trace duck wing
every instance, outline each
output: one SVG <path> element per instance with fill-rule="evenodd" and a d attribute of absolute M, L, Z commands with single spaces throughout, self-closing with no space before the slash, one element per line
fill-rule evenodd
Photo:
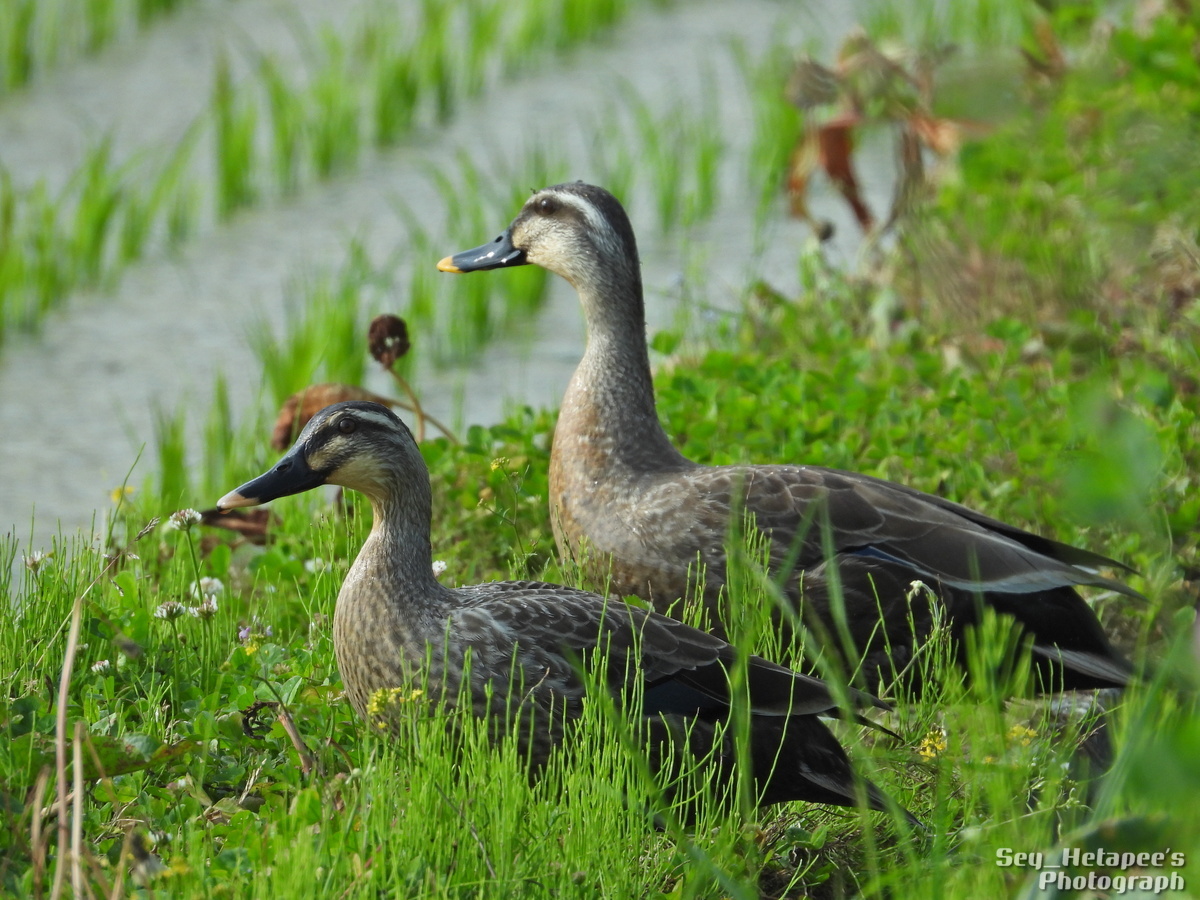
<path fill-rule="evenodd" d="M 643 715 L 649 727 L 651 762 L 668 784 L 667 793 L 681 771 L 679 750 L 705 763 L 710 782 L 719 786 L 735 778 L 737 755 L 731 732 L 724 726 L 731 700 L 728 670 L 734 663 L 736 651 L 725 641 L 664 616 L 585 592 L 537 582 L 505 582 L 481 586 L 481 592 L 451 616 L 452 634 L 468 641 L 480 630 L 517 646 L 527 685 L 534 674 L 540 687 L 549 685 L 607 643 L 609 684 L 616 692 L 631 685 L 631 676 L 643 678 Z M 748 658 L 747 677 L 750 700 L 749 751 L 761 805 L 800 800 L 855 807 L 861 796 L 872 809 L 889 810 L 887 798 L 875 785 L 856 776 L 843 747 L 817 714 L 837 714 L 836 702 L 826 683 L 757 657 Z M 850 690 L 852 702 L 888 708 L 870 695 Z M 568 681 L 570 696 L 580 688 L 577 676 Z"/>
<path fill-rule="evenodd" d="M 608 681 L 613 688 L 630 687 L 633 678 L 640 678 L 644 687 L 647 713 L 666 712 L 676 713 L 727 710 L 730 702 L 729 671 L 735 663 L 736 651 L 727 641 L 665 616 L 586 592 L 538 582 L 500 582 L 479 587 L 487 590 L 450 616 L 455 638 L 470 643 L 502 643 L 518 647 L 524 668 L 564 675 L 606 644 Z M 748 689 L 752 715 L 777 716 L 836 714 L 838 703 L 826 683 L 755 656 L 747 660 Z M 889 707 L 869 694 L 850 689 L 850 700 L 858 706 Z"/>
<path fill-rule="evenodd" d="M 1126 567 L 1101 555 L 1050 540 L 983 515 L 958 504 L 884 480 L 828 468 L 805 466 L 725 466 L 699 467 L 671 474 L 675 485 L 647 496 L 646 504 L 672 504 L 685 522 L 681 531 L 709 566 L 723 572 L 721 549 L 733 513 L 740 509 L 753 516 L 756 527 L 771 537 L 771 566 L 792 564 L 802 569 L 820 564 L 830 557 L 856 556 L 911 568 L 913 578 L 977 593 L 1034 594 L 1064 586 L 1099 585 L 1130 596 L 1141 597 L 1135 590 L 1095 571 L 1104 566 Z"/>

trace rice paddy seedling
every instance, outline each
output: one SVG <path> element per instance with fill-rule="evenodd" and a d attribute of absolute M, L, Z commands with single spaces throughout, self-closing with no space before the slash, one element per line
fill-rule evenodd
<path fill-rule="evenodd" d="M 626 106 L 632 114 L 643 161 L 642 168 L 647 172 L 661 230 L 667 231 L 696 224 L 712 213 L 718 200 L 717 187 L 719 168 L 725 148 L 714 91 L 709 91 L 702 111 L 696 117 L 689 114 L 687 104 L 676 104 L 663 116 L 656 115 L 648 104 L 638 96 L 632 86 L 626 85 L 622 92 Z"/>
<path fill-rule="evenodd" d="M 954 43 L 975 52 L 1019 46 L 1039 14 L 1038 9 L 1007 3 L 1002 0 L 970 0 L 949 8 L 934 2 L 921 3 L 902 14 L 899 9 L 875 6 L 864 12 L 863 25 L 867 32 L 879 38 L 897 38 L 910 46 L 926 48 L 934 44 Z M 1088 8 L 1099 12 L 1100 5 L 1088 0 L 1071 12 L 1083 19 L 1088 18 Z"/>
<path fill-rule="evenodd" d="M 346 76 L 354 74 L 347 57 L 347 48 L 334 34 L 325 34 L 322 43 L 324 49 L 322 66 L 314 75 L 308 88 L 312 101 L 306 126 L 314 174 L 321 181 L 356 164 L 362 150 L 362 137 L 361 90 L 357 83 Z"/>
<path fill-rule="evenodd" d="M 206 449 L 202 463 L 204 476 L 193 489 L 196 494 L 209 495 L 220 491 L 236 470 L 234 465 L 241 462 L 237 449 L 245 446 L 235 422 L 231 408 L 227 378 L 222 374 L 218 374 L 213 387 L 212 400 L 203 429 L 203 445 Z"/>
<path fill-rule="evenodd" d="M 270 59 L 259 61 L 258 78 L 269 109 L 258 114 L 254 90 L 237 90 L 228 83 L 227 66 L 219 68 L 213 104 L 223 196 L 236 205 L 252 200 L 254 188 L 248 183 L 247 164 L 254 163 L 249 135 L 258 127 L 280 132 L 266 136 L 266 144 L 272 147 L 278 182 L 287 190 L 294 189 L 298 172 L 322 180 L 356 162 L 367 140 L 381 147 L 393 146 L 420 121 L 446 122 L 461 100 L 483 89 L 491 71 L 504 68 L 502 60 L 518 57 L 528 66 L 539 60 L 546 50 L 562 49 L 596 35 L 626 12 L 627 3 L 567 4 L 550 10 L 531 0 L 517 7 L 492 0 L 473 0 L 457 7 L 425 1 L 420 7 L 420 27 L 404 27 L 377 10 L 370 11 L 348 40 L 327 33 L 309 53 L 308 76 L 290 82 Z"/>
<path fill-rule="evenodd" d="M 459 80 L 465 96 L 474 96 L 484 89 L 491 69 L 495 68 L 494 59 L 496 51 L 493 46 L 494 36 L 502 31 L 506 14 L 506 6 L 490 3 L 483 0 L 469 4 L 464 14 L 470 18 L 471 24 L 467 31 L 467 44 Z"/>
<path fill-rule="evenodd" d="M 187 0 L 90 0 L 86 3 L 75 3 L 70 0 L 6 0 L 0 7 L 0 96 L 14 92 L 32 81 L 40 74 L 84 56 L 97 53 L 121 36 L 148 25 L 158 18 L 172 12 Z"/>
<path fill-rule="evenodd" d="M 188 1 L 186 0 L 137 0 L 135 5 L 137 21 L 141 24 L 148 23 L 157 17 L 169 14 Z"/>
<path fill-rule="evenodd" d="M 249 340 L 263 367 L 266 385 L 275 404 L 281 404 L 294 393 L 312 384 L 327 382 L 362 384 L 368 359 L 364 339 L 370 317 L 367 313 L 368 301 L 362 295 L 386 291 L 390 282 L 389 277 L 372 266 L 361 244 L 353 241 L 348 248 L 346 260 L 334 274 L 312 276 L 293 287 L 283 334 L 276 336 L 273 329 L 262 319 L 252 326 Z"/>
<path fill-rule="evenodd" d="M 210 507 L 212 496 L 218 496 L 249 467 L 263 464 L 264 456 L 258 437 L 269 432 L 258 415 L 251 414 L 242 422 L 233 421 L 226 378 L 219 374 L 214 383 L 211 403 L 202 422 L 197 422 L 186 405 L 174 410 L 156 409 L 153 444 L 156 466 L 139 489 L 121 487 L 114 492 L 118 507 L 110 514 L 110 532 L 105 542 L 108 554 L 119 553 L 150 520 L 157 518 L 169 524 L 172 516 L 180 510 Z M 204 574 L 225 577 L 223 572 L 192 574 L 186 584 L 193 584 Z M 185 599 L 192 590 L 179 588 L 175 596 Z M 217 564 L 223 552 L 208 561 Z"/>
<path fill-rule="evenodd" d="M 129 172 L 139 161 L 132 161 L 126 167 L 126 183 L 121 195 L 121 228 L 119 257 L 110 263 L 114 273 L 124 264 L 142 257 L 150 247 L 163 244 L 175 245 L 191 230 L 201 214 L 201 205 L 195 196 L 199 188 L 189 177 L 189 170 L 201 129 L 198 121 L 187 132 L 158 170 L 149 177 L 149 188 L 141 188 Z"/>
<path fill-rule="evenodd" d="M 255 137 L 259 119 L 256 107 L 238 92 L 233 82 L 228 58 L 223 55 L 217 61 L 213 93 L 214 138 L 215 144 L 214 157 L 217 161 L 216 206 L 219 218 L 226 218 L 238 209 L 253 204 L 259 195 L 255 177 L 258 168 Z"/>
<path fill-rule="evenodd" d="M 291 88 L 277 62 L 269 56 L 264 56 L 260 62 L 259 73 L 266 97 L 270 126 L 270 154 L 272 162 L 272 170 L 278 191 L 285 197 L 297 192 L 302 180 L 302 154 L 304 147 L 304 119 Z"/>
<path fill-rule="evenodd" d="M 96 0 L 84 6 L 86 52 L 94 53 L 113 40 L 119 30 L 118 3 L 114 0 Z"/>
<path fill-rule="evenodd" d="M 632 198 L 637 175 L 637 153 L 627 139 L 610 139 L 602 136 L 621 134 L 621 118 L 617 106 L 610 106 L 601 117 L 602 124 L 597 129 L 593 139 L 589 141 L 590 169 L 596 173 L 595 182 L 603 185 L 615 196 L 621 198 Z"/>
<path fill-rule="evenodd" d="M 158 488 L 154 495 L 160 509 L 180 509 L 190 505 L 191 489 L 186 412 L 186 408 L 171 412 L 159 406 L 155 413 L 155 429 L 154 444 L 157 454 L 156 477 Z"/>
<path fill-rule="evenodd" d="M 426 3 L 422 8 L 429 27 L 404 30 L 378 10 L 372 10 L 349 41 L 326 33 L 309 53 L 309 71 L 297 80 L 285 75 L 278 62 L 266 56 L 259 59 L 249 82 L 235 84 L 228 56 L 217 59 L 210 113 L 193 127 L 160 169 L 144 162 L 114 163 L 106 140 L 93 146 L 62 196 L 49 197 L 43 188 L 14 191 L 9 180 L 0 181 L 0 209 L 7 210 L 0 226 L 8 239 L 0 248 L 0 278 L 4 283 L 0 331 L 32 327 L 74 287 L 92 286 L 113 275 L 160 237 L 176 245 L 196 230 L 209 207 L 220 220 L 276 191 L 283 196 L 299 189 L 307 178 L 327 178 L 356 164 L 368 139 L 383 147 L 395 144 L 421 119 L 445 120 L 462 97 L 479 90 L 520 37 L 510 26 L 510 5 L 488 0 L 475 0 L 457 11 L 443 4 Z M 212 129 L 215 184 L 196 181 L 190 170 L 193 146 L 207 127 Z M 627 7 L 615 3 L 607 10 L 572 19 L 569 42 L 586 39 L 613 22 Z M 528 20 L 538 25 L 539 43 L 522 51 L 551 49 L 547 20 L 569 14 L 563 10 L 548 11 L 532 0 L 527 0 Z M 128 22 L 135 6 L 115 0 L 106 0 L 88 8 L 95 21 Z M 139 22 L 153 10 L 166 10 L 175 4 L 164 1 L 137 5 Z M 474 315 L 476 333 L 487 334 L 482 308 Z M 32 15 L 29 5 L 2 8 L 18 17 Z M 519 290 L 528 303 L 535 286 Z M 532 276 L 521 275 L 515 282 L 532 283 Z M 134 185 L 152 183 L 149 192 Z M 262 170 L 269 159 L 270 175 Z"/>
<path fill-rule="evenodd" d="M 465 286 L 451 285 L 429 265 L 421 265 L 421 260 L 435 261 L 446 254 L 447 240 L 453 244 L 477 241 L 523 202 L 524 189 L 515 186 L 562 178 L 563 169 L 537 150 L 524 154 L 511 169 L 512 175 L 498 176 L 483 171 L 467 154 L 460 153 L 452 166 L 429 166 L 425 172 L 444 196 L 463 198 L 463 202 L 448 206 L 449 219 L 436 240 L 418 216 L 398 202 L 397 213 L 408 226 L 405 257 L 415 261 L 409 270 L 405 318 L 423 335 L 420 344 L 415 346 L 403 366 L 410 371 L 414 360 L 427 353 L 438 366 L 465 359 L 498 333 L 510 332 L 540 306 L 545 290 L 545 274 L 529 266 L 500 274 L 509 278 L 479 279 L 490 284 Z M 512 190 L 495 190 L 494 183 L 512 186 Z"/>
<path fill-rule="evenodd" d="M 60 193 L 53 196 L 41 181 L 26 189 L 15 189 L 9 176 L 0 174 L 0 284 L 0 338 L 7 329 L 35 329 L 46 313 L 63 301 L 73 288 L 99 286 L 161 238 L 177 239 L 190 228 L 198 215 L 195 191 L 186 180 L 196 130 L 191 130 L 162 167 L 139 183 L 133 175 L 144 170 L 138 159 L 119 166 L 112 159 L 107 139 L 93 146 Z"/>
<path fill-rule="evenodd" d="M 423 79 L 416 56 L 402 51 L 396 44 L 398 37 L 392 30 L 379 33 L 369 33 L 372 41 L 390 42 L 389 46 L 374 51 L 380 60 L 371 70 L 373 78 L 373 119 L 371 132 L 377 145 L 385 148 L 395 145 L 410 131 L 416 119 L 420 94 L 419 86 Z"/>
<path fill-rule="evenodd" d="M 435 120 L 440 123 L 448 121 L 453 112 L 458 96 L 456 62 L 460 58 L 456 50 L 459 42 L 453 35 L 450 22 L 451 6 L 426 1 L 422 6 L 426 19 L 416 45 L 412 51 L 418 70 L 422 73 L 421 82 L 432 95 L 432 106 Z M 464 44 L 470 49 L 471 43 L 469 38 Z"/>
<path fill-rule="evenodd" d="M 75 176 L 76 181 L 67 187 L 66 192 L 73 195 L 76 202 L 69 254 L 78 270 L 73 280 L 88 284 L 98 284 L 106 268 L 109 238 L 113 231 L 113 224 L 121 204 L 120 173 L 112 167 L 109 141 L 103 140 L 92 149 Z"/>
<path fill-rule="evenodd" d="M 1 87 L 7 92 L 30 81 L 35 68 L 32 49 L 36 45 L 34 39 L 37 4 L 34 0 L 21 0 L 0 6 L 0 53 L 3 61 Z"/>
<path fill-rule="evenodd" d="M 802 113 L 785 99 L 783 86 L 793 63 L 793 48 L 777 42 L 766 53 L 752 59 L 741 45 L 734 45 L 733 50 L 739 65 L 753 112 L 754 132 L 748 157 L 747 184 L 757 199 L 755 222 L 760 231 L 765 224 L 770 210 L 775 207 L 782 192 L 789 156 L 798 143 L 803 125 Z"/>
<path fill-rule="evenodd" d="M 35 326 L 44 313 L 70 285 L 72 273 L 63 267 L 72 260 L 66 252 L 66 240 L 59 227 L 55 204 L 44 185 L 39 184 L 28 190 L 16 191 L 6 174 L 0 184 L 0 192 L 3 196 L 5 243 L 0 247 L 1 269 L 6 282 L 0 300 L 3 304 L 3 330 Z"/>

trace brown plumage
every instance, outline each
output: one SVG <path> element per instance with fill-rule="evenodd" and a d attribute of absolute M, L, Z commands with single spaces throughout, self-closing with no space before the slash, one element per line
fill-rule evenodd
<path fill-rule="evenodd" d="M 657 417 L 646 341 L 643 299 L 636 242 L 624 209 L 608 191 L 581 182 L 548 187 L 535 193 L 506 231 L 492 242 L 441 260 L 442 271 L 465 272 L 534 263 L 566 278 L 578 291 L 588 328 L 587 348 L 563 399 L 551 457 L 551 517 L 561 554 L 584 566 L 594 586 L 650 599 L 660 611 L 672 611 L 703 575 L 704 600 L 721 622 L 726 578 L 726 543 L 734 511 L 744 511 L 769 541 L 769 567 L 828 651 L 859 659 L 882 680 L 905 666 L 935 619 L 925 592 L 911 590 L 918 579 L 933 590 L 947 613 L 953 635 L 960 640 L 984 604 L 1015 618 L 1032 637 L 1032 656 L 1044 689 L 1122 686 L 1129 680 L 1130 666 L 1110 645 L 1096 617 L 1074 588 L 1094 584 L 1138 598 L 1137 591 L 1096 573 L 1101 566 L 1125 567 L 1105 557 L 1027 532 L 946 500 L 868 476 L 809 465 L 701 466 L 683 457 L 670 442 Z M 845 609 L 844 628 L 835 609 L 839 592 Z"/>
<path fill-rule="evenodd" d="M 334 646 L 350 704 L 366 719 L 373 694 L 396 687 L 421 687 L 429 701 L 442 709 L 457 708 L 465 696 L 474 715 L 488 716 L 494 738 L 513 733 L 536 767 L 570 734 L 570 722 L 581 714 L 586 687 L 579 673 L 600 646 L 608 647 L 607 666 L 600 679 L 623 704 L 636 692 L 642 694 L 642 720 L 654 766 L 674 771 L 677 757 L 663 748 L 680 746 L 707 759 L 711 777 L 720 784 L 734 777 L 736 753 L 724 727 L 731 710 L 727 670 L 735 665 L 735 650 L 725 641 L 664 616 L 575 589 L 539 582 L 501 582 L 451 589 L 433 575 L 430 539 L 431 493 L 426 465 L 407 427 L 386 408 L 370 402 L 346 402 L 323 409 L 306 426 L 293 447 L 274 468 L 220 499 L 218 509 L 252 506 L 329 483 L 363 492 L 372 503 L 373 528 L 341 587 L 334 616 Z M 758 658 L 748 660 L 750 756 L 762 804 L 800 799 L 853 807 L 859 790 L 872 808 L 886 809 L 885 798 L 873 785 L 855 778 L 844 750 L 818 716 L 837 714 L 835 701 L 825 683 Z M 856 703 L 884 706 L 871 696 L 850 691 Z"/>

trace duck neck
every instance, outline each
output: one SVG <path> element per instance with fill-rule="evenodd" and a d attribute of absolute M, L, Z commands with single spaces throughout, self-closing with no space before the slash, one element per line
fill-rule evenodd
<path fill-rule="evenodd" d="M 649 471 L 686 462 L 670 442 L 658 418 L 646 340 L 644 306 L 640 277 L 635 269 L 619 282 L 605 284 L 602 292 L 585 289 L 579 291 L 587 323 L 587 346 L 583 357 L 572 378 L 561 408 L 558 434 L 580 443 L 570 451 L 590 458 L 593 466 L 615 467 L 636 471 Z"/>
<path fill-rule="evenodd" d="M 373 526 L 347 578 L 346 585 L 366 579 L 376 582 L 367 589 L 347 593 L 351 596 L 366 597 L 377 607 L 369 611 L 370 616 L 381 624 L 386 622 L 389 630 L 421 639 L 439 636 L 443 629 L 450 591 L 437 580 L 433 573 L 430 534 L 431 497 L 427 480 L 422 491 L 418 479 L 408 484 L 377 495 L 369 495 L 373 510 Z"/>

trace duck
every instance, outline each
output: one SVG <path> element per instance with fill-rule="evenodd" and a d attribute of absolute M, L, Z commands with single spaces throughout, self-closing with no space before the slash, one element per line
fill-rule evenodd
<path fill-rule="evenodd" d="M 553 437 L 549 474 L 551 523 L 560 556 L 586 572 L 587 584 L 617 595 L 642 597 L 663 613 L 679 613 L 681 602 L 699 596 L 717 634 L 728 628 L 728 537 L 746 522 L 765 540 L 767 569 L 782 591 L 772 615 L 781 631 L 815 638 L 820 656 L 882 693 L 903 676 L 919 691 L 915 654 L 936 628 L 948 630 L 960 661 L 966 663 L 966 635 L 990 610 L 1010 621 L 1029 651 L 1034 692 L 1126 687 L 1132 676 L 1132 666 L 1111 644 L 1099 620 L 1076 588 L 1095 585 L 1137 599 L 1143 595 L 1100 569 L 1132 570 L 1113 559 L 1018 528 L 946 499 L 874 477 L 810 464 L 704 465 L 687 459 L 673 446 L 658 417 L 647 345 L 643 292 L 635 233 L 621 203 L 602 187 L 575 181 L 535 191 L 508 227 L 494 241 L 446 257 L 437 264 L 442 272 L 465 273 L 534 264 L 564 278 L 577 292 L 586 322 L 586 348 L 563 397 Z"/>
<path fill-rule="evenodd" d="M 514 739 L 536 772 L 571 734 L 571 723 L 582 715 L 588 684 L 582 669 L 590 665 L 599 670 L 594 676 L 624 710 L 638 710 L 651 766 L 665 775 L 679 771 L 680 754 L 692 754 L 706 766 L 705 779 L 718 787 L 735 779 L 738 753 L 727 727 L 735 703 L 730 681 L 739 653 L 722 639 L 645 608 L 633 607 L 581 589 L 534 581 L 502 581 L 463 587 L 446 587 L 434 573 L 431 544 L 432 491 L 424 459 L 408 427 L 388 408 L 370 401 L 346 401 L 319 410 L 276 466 L 220 498 L 218 511 L 255 506 L 331 483 L 366 495 L 373 510 L 372 527 L 340 589 L 332 621 L 335 656 L 349 702 L 360 718 L 376 724 L 379 692 L 410 691 L 447 713 L 468 706 L 472 714 L 486 718 L 491 740 Z M 760 807 L 796 800 L 878 810 L 898 810 L 878 787 L 855 774 L 847 753 L 821 717 L 839 716 L 840 708 L 828 683 L 751 655 L 745 663 L 749 707 L 748 754 Z M 847 702 L 856 708 L 889 708 L 882 700 L 850 688 Z M 608 652 L 603 666 L 596 658 L 602 647 Z"/>

